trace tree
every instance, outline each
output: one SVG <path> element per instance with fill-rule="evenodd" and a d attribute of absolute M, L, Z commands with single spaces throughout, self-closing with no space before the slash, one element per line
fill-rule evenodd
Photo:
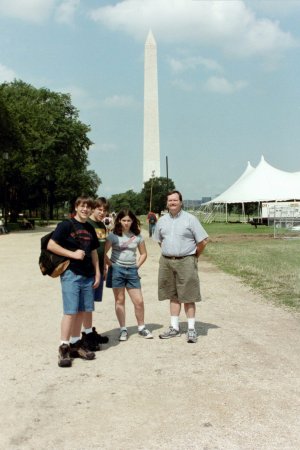
<path fill-rule="evenodd" d="M 21 138 L 21 145 L 11 154 L 13 163 L 12 172 L 19 175 L 14 177 L 14 189 L 15 195 L 12 202 L 16 209 L 41 207 L 43 211 L 49 201 L 50 213 L 53 209 L 53 205 L 66 201 L 70 201 L 75 192 L 79 194 L 85 192 L 95 196 L 101 181 L 95 172 L 88 170 L 88 150 L 92 143 L 87 135 L 91 128 L 79 121 L 79 112 L 71 103 L 70 95 L 53 92 L 45 88 L 37 89 L 32 86 L 21 81 L 0 84 L 0 95 Z"/>
<path fill-rule="evenodd" d="M 132 190 L 129 190 L 124 193 L 118 194 L 114 194 L 109 200 L 110 205 L 110 209 L 117 212 L 123 209 L 129 209 L 133 211 L 137 215 L 144 214 L 144 207 L 143 198 L 141 193 L 136 193 Z"/>
<path fill-rule="evenodd" d="M 16 154 L 19 148 L 22 148 L 22 142 L 21 135 L 2 97 L 0 91 L 0 204 L 5 211 L 5 216 L 7 212 L 6 208 L 10 202 L 10 198 L 14 192 L 14 184 L 16 179 L 21 180 L 21 175 L 18 169 Z"/>
<path fill-rule="evenodd" d="M 150 199 L 151 201 L 151 210 L 156 213 L 161 213 L 166 207 L 166 197 L 168 192 L 175 189 L 175 185 L 172 180 L 165 177 L 158 177 L 156 178 L 152 178 L 144 183 L 144 186 L 141 192 L 143 199 L 145 212 L 148 212 L 150 208 Z"/>

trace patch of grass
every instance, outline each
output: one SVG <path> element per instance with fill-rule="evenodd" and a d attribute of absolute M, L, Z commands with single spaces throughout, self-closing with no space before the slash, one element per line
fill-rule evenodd
<path fill-rule="evenodd" d="M 246 223 L 224 223 L 216 222 L 203 225 L 210 237 L 210 242 L 205 251 L 205 255 L 224 272 L 237 276 L 244 282 L 266 298 L 277 303 L 300 311 L 300 240 L 273 239 L 274 233 L 273 227 L 263 226 L 255 227 Z M 149 228 L 145 215 L 140 217 L 144 231 Z"/>
<path fill-rule="evenodd" d="M 242 234 L 244 233 L 254 235 L 258 235 L 262 234 L 269 235 L 273 236 L 273 227 L 270 227 L 262 225 L 256 228 L 248 223 L 224 223 L 215 222 L 207 224 L 202 224 L 205 229 L 209 235 L 230 234 Z"/>
<path fill-rule="evenodd" d="M 236 228 L 235 233 L 230 232 L 224 233 L 224 223 L 222 228 L 214 227 L 205 227 L 210 235 L 211 241 L 207 247 L 205 253 L 213 262 L 225 272 L 238 276 L 247 284 L 267 298 L 279 304 L 285 305 L 300 310 L 300 276 L 299 272 L 300 262 L 300 240 L 284 240 L 269 238 L 266 236 L 262 240 L 260 231 L 260 237 L 255 237 L 255 232 L 245 234 L 241 232 L 241 229 Z M 260 227 L 267 229 L 265 234 L 271 234 L 267 227 Z M 215 231 L 221 231 L 222 235 Z M 232 235 L 235 234 L 234 239 Z"/>

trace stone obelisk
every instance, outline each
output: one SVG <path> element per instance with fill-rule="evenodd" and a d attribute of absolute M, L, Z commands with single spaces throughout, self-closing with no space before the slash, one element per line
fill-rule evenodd
<path fill-rule="evenodd" d="M 145 44 L 144 69 L 144 135 L 143 150 L 144 154 L 143 167 L 143 181 L 145 182 L 154 177 L 160 177 L 160 150 L 159 127 L 158 91 L 157 60 L 157 55 L 156 42 L 150 29 Z"/>

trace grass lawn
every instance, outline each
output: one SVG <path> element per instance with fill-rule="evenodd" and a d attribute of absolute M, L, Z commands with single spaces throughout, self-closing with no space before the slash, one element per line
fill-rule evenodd
<path fill-rule="evenodd" d="M 205 251 L 205 255 L 224 271 L 239 277 L 247 284 L 258 291 L 266 298 L 283 305 L 300 310 L 300 240 L 273 239 L 273 228 L 262 226 L 255 228 L 248 224 L 237 224 L 213 223 L 204 225 L 210 237 L 210 242 Z"/>
<path fill-rule="evenodd" d="M 210 237 L 210 244 L 206 247 L 204 255 L 225 272 L 239 277 L 248 285 L 268 299 L 279 305 L 286 306 L 300 311 L 300 239 L 274 239 L 274 232 L 273 227 L 261 226 L 255 227 L 246 223 L 222 223 L 217 222 L 203 225 Z M 144 234 L 148 230 L 148 226 L 145 215 L 140 217 Z M 278 230 L 279 237 L 282 230 Z"/>

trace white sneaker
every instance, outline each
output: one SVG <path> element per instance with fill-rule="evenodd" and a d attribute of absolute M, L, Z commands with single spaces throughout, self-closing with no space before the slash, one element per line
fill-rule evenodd
<path fill-rule="evenodd" d="M 162 339 L 167 339 L 175 337 L 180 337 L 181 335 L 180 330 L 177 330 L 170 326 L 169 329 L 161 334 L 159 334 L 159 338 Z"/>
<path fill-rule="evenodd" d="M 119 341 L 127 341 L 128 339 L 128 331 L 124 329 L 122 330 L 121 331 L 119 337 Z"/>
<path fill-rule="evenodd" d="M 142 337 L 146 339 L 152 339 L 153 337 L 153 336 L 150 331 L 147 328 L 143 328 L 142 330 L 137 333 Z"/>
<path fill-rule="evenodd" d="M 187 342 L 190 343 L 196 343 L 197 341 L 197 334 L 195 329 L 189 329 L 187 333 Z"/>

